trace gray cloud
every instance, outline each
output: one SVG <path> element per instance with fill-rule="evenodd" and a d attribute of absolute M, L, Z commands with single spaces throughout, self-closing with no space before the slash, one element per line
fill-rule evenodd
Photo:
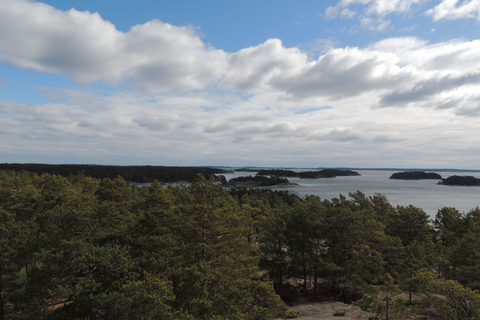
<path fill-rule="evenodd" d="M 316 61 L 310 64 L 299 73 L 293 76 L 278 77 L 271 83 L 296 99 L 301 99 L 319 96 L 324 96 L 336 99 L 354 96 L 366 91 L 374 90 L 378 90 L 389 87 L 394 87 L 400 84 L 403 76 L 397 73 L 390 73 L 395 67 L 392 63 L 386 60 L 377 52 L 362 51 L 357 48 L 348 48 L 344 49 L 335 49 L 322 56 Z"/>
<path fill-rule="evenodd" d="M 380 107 L 399 106 L 407 106 L 409 103 L 423 101 L 430 99 L 434 96 L 446 91 L 458 88 L 465 85 L 473 84 L 480 85 L 480 73 L 462 76 L 455 78 L 450 76 L 430 79 L 421 81 L 415 84 L 411 89 L 403 90 L 396 90 L 382 97 L 379 104 Z M 448 104 L 441 103 L 440 107 L 445 108 Z"/>
<path fill-rule="evenodd" d="M 457 115 L 462 116 L 470 117 L 473 116 L 477 117 L 480 116 L 480 102 L 479 102 L 475 105 L 463 106 L 458 109 L 457 114 Z"/>
<path fill-rule="evenodd" d="M 285 139 L 298 138 L 303 139 L 305 136 L 305 132 L 304 128 L 298 128 L 293 124 L 288 122 L 278 123 L 273 124 L 266 122 L 261 125 L 246 123 L 234 129 L 231 133 L 236 141 L 242 141 L 260 139 L 260 140 L 271 139 Z"/>
<path fill-rule="evenodd" d="M 204 130 L 205 133 L 211 134 L 215 134 L 227 131 L 227 130 L 231 129 L 231 125 L 230 125 L 226 123 L 222 123 L 220 124 L 216 124 L 207 126 Z"/>
<path fill-rule="evenodd" d="M 350 129 L 333 129 L 324 137 L 328 139 L 328 140 L 338 142 L 352 142 L 357 141 L 362 139 L 361 135 L 357 133 L 352 132 Z"/>
<path fill-rule="evenodd" d="M 338 143 L 336 142 L 346 143 L 365 140 L 359 132 L 355 132 L 351 129 L 347 128 L 338 128 L 334 127 L 326 132 L 318 134 L 311 135 L 309 139 L 319 141 L 329 142 L 333 142 Z"/>
<path fill-rule="evenodd" d="M 240 116 L 231 118 L 230 121 L 235 122 L 264 122 L 269 120 L 269 117 L 267 116 L 255 115 L 247 115 L 243 116 Z"/>
<path fill-rule="evenodd" d="M 458 116 L 471 117 L 476 117 L 480 116 L 480 97 L 478 94 L 474 94 L 470 99 L 462 99 L 461 101 L 457 101 L 456 106 L 458 107 L 454 110 Z"/>
<path fill-rule="evenodd" d="M 434 57 L 426 63 L 424 67 L 431 70 L 439 70 L 457 65 L 465 63 L 465 59 L 470 60 L 466 56 L 472 51 L 467 48 L 460 47 L 452 52 L 443 53 L 441 51 L 439 55 Z"/>
<path fill-rule="evenodd" d="M 378 143 L 395 143 L 405 141 L 405 139 L 387 134 L 382 134 L 375 136 L 372 140 L 373 142 Z"/>
<path fill-rule="evenodd" d="M 170 129 L 170 124 L 164 119 L 159 119 L 147 117 L 142 117 L 140 118 L 133 118 L 132 121 L 138 125 L 138 126 L 146 128 L 153 131 L 165 131 Z"/>

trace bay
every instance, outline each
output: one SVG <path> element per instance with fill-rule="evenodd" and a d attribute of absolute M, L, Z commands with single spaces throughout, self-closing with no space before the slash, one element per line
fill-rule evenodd
<path fill-rule="evenodd" d="M 387 197 L 390 203 L 395 206 L 399 205 L 404 206 L 412 205 L 422 209 L 433 219 L 438 210 L 444 207 L 452 207 L 462 212 L 466 213 L 480 205 L 480 187 L 450 186 L 438 185 L 438 180 L 402 180 L 388 179 L 392 174 L 400 171 L 382 170 L 354 170 L 362 176 L 353 176 L 317 179 L 310 179 L 288 178 L 290 182 L 299 184 L 301 186 L 284 188 L 271 188 L 275 190 L 287 190 L 303 198 L 307 195 L 314 195 L 329 200 L 336 198 L 341 194 L 347 197 L 350 192 L 361 191 L 367 196 L 372 196 L 379 193 Z M 464 171 L 427 171 L 438 173 L 444 178 L 454 175 L 480 177 L 480 172 Z M 240 176 L 255 175 L 255 172 L 237 172 L 230 174 L 224 174 L 227 180 Z M 297 171 L 311 171 L 311 169 L 298 169 Z"/>

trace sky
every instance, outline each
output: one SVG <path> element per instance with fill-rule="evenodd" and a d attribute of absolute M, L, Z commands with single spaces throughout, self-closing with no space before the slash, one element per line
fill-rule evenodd
<path fill-rule="evenodd" d="M 102 164 L 109 165 L 222 166 L 397 168 L 437 168 L 480 169 L 480 0 L 249 0 L 235 1 L 213 0 L 135 0 L 109 1 L 87 0 L 0 0 L 0 163 Z"/>

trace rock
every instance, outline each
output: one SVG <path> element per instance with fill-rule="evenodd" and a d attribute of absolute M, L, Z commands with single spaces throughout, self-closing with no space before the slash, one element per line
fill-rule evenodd
<path fill-rule="evenodd" d="M 360 307 L 340 302 L 319 302 L 317 303 L 301 304 L 291 307 L 290 309 L 296 312 L 299 319 L 304 320 L 367 320 L 375 315 L 374 313 L 363 311 Z"/>

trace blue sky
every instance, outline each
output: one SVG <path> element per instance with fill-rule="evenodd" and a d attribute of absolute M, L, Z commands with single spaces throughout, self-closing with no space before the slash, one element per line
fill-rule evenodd
<path fill-rule="evenodd" d="M 256 1 L 186 1 L 0 0 L 0 162 L 244 166 L 456 168 L 479 169 L 480 145 L 480 43 L 479 39 L 480 1 L 422 0 Z"/>

